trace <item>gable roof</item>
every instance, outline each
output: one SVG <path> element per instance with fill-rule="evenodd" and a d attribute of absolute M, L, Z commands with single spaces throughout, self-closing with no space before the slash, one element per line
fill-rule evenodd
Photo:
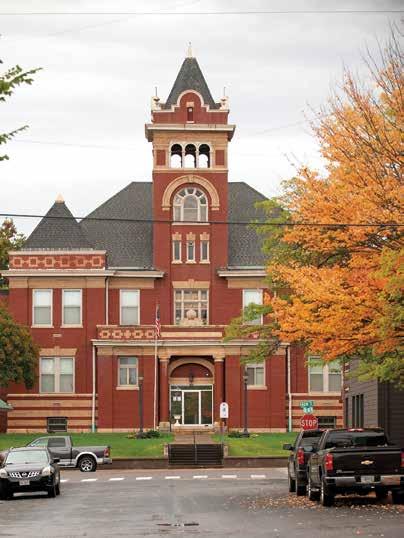
<path fill-rule="evenodd" d="M 146 220 L 152 220 L 152 182 L 132 182 L 88 215 L 80 224 L 81 228 L 97 249 L 107 250 L 107 262 L 109 267 L 126 267 L 149 268 L 153 267 L 153 228 L 152 223 L 134 222 L 133 219 Z M 128 219 L 128 223 L 122 220 L 115 222 L 111 220 L 88 220 L 89 217 L 100 219 Z"/>
<path fill-rule="evenodd" d="M 24 248 L 64 249 L 91 248 L 107 251 L 107 263 L 109 267 L 149 269 L 153 268 L 152 182 L 132 182 L 98 207 L 78 224 L 64 202 L 56 202 L 34 230 L 26 242 Z M 265 196 L 261 194 L 244 182 L 229 182 L 228 187 L 228 219 L 230 223 L 228 237 L 228 266 L 233 267 L 245 267 L 264 266 L 265 260 L 261 249 L 262 241 L 253 228 L 243 223 L 265 218 L 264 211 L 255 208 L 255 203 L 266 200 Z M 137 220 L 150 222 L 135 222 Z"/>
<path fill-rule="evenodd" d="M 29 236 L 24 245 L 24 249 L 38 249 L 42 248 L 51 249 L 91 249 L 92 245 L 66 205 L 63 201 L 56 201 Z"/>
<path fill-rule="evenodd" d="M 265 266 L 265 259 L 262 249 L 263 240 L 252 227 L 245 224 L 229 224 L 228 241 L 228 266 Z M 255 204 L 266 200 L 266 197 L 254 189 L 244 182 L 230 182 L 229 187 L 228 210 L 228 218 L 229 222 L 251 222 L 257 220 L 266 220 L 266 216 L 263 210 L 255 208 Z"/>
<path fill-rule="evenodd" d="M 215 109 L 219 108 L 221 104 L 215 103 L 205 79 L 197 61 L 193 56 L 185 58 L 172 88 L 166 102 L 163 106 L 163 108 L 169 108 L 177 103 L 179 95 L 187 90 L 194 90 L 201 94 L 205 104 L 208 104 L 210 108 Z"/>

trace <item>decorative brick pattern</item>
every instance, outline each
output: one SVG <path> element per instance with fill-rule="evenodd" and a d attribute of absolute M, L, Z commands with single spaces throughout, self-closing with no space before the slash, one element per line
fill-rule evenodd
<path fill-rule="evenodd" d="M 47 254 L 12 254 L 10 257 L 10 269 L 24 269 L 28 270 L 35 269 L 101 269 L 105 268 L 105 255 L 101 254 Z"/>

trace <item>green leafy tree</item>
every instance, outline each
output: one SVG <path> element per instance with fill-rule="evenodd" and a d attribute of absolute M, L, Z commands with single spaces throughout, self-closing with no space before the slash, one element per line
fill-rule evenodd
<path fill-rule="evenodd" d="M 0 304 L 0 387 L 7 387 L 11 382 L 20 383 L 24 383 L 28 389 L 33 387 L 35 380 L 35 374 L 39 358 L 39 348 L 33 341 L 30 333 L 27 327 L 17 324 L 5 307 Z"/>
<path fill-rule="evenodd" d="M 14 92 L 17 87 L 26 84 L 31 85 L 33 81 L 32 76 L 42 68 L 31 69 L 33 70 L 24 71 L 18 64 L 8 70 L 0 76 L 0 102 L 5 102 Z M 16 134 L 27 129 L 28 125 L 25 125 L 6 133 L 0 133 L 0 145 L 5 144 L 14 138 Z M 0 155 L 0 161 L 9 159 L 7 154 Z M 0 63 L 3 63 L 1 59 Z"/>
<path fill-rule="evenodd" d="M 5 219 L 3 223 L 0 227 L 0 271 L 8 268 L 9 255 L 8 254 L 10 250 L 17 250 L 21 249 L 23 245 L 25 240 L 25 236 L 17 231 L 16 227 L 12 219 Z"/>

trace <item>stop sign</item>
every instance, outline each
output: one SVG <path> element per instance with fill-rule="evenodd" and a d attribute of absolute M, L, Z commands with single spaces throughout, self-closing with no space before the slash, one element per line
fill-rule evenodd
<path fill-rule="evenodd" d="M 317 417 L 311 414 L 306 414 L 301 417 L 300 423 L 301 427 L 303 430 L 316 429 L 318 426 L 318 421 Z"/>

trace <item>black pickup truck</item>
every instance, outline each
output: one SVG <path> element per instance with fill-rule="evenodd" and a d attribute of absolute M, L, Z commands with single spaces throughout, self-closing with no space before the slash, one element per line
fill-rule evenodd
<path fill-rule="evenodd" d="M 96 471 L 97 465 L 108 464 L 112 463 L 109 446 L 81 446 L 79 447 L 73 446 L 72 441 L 70 436 L 49 436 L 38 438 L 30 442 L 27 447 L 46 447 L 54 458 L 59 458 L 59 467 L 69 467 L 78 468 L 83 472 L 92 472 Z"/>
<path fill-rule="evenodd" d="M 389 443 L 383 430 L 376 428 L 372 429 L 350 429 L 326 430 L 318 442 L 317 451 L 312 454 L 308 463 L 308 495 L 311 500 L 319 500 L 323 506 L 333 506 L 335 495 L 355 493 L 363 496 L 375 490 L 377 498 L 381 500 L 391 491 L 393 503 L 400 504 L 404 502 L 404 451 Z"/>
<path fill-rule="evenodd" d="M 306 495 L 307 479 L 307 463 L 312 453 L 316 450 L 318 442 L 323 433 L 324 430 L 318 429 L 312 430 L 302 430 L 297 436 L 294 444 L 283 444 L 283 450 L 289 450 L 290 454 L 288 460 L 288 486 L 289 492 L 296 492 L 296 496 L 301 496 Z"/>

